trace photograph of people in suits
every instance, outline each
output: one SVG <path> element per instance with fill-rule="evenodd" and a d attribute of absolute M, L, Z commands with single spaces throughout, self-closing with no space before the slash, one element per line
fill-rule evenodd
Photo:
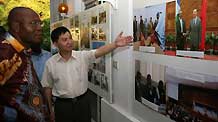
<path fill-rule="evenodd" d="M 202 33 L 201 26 L 201 20 L 198 16 L 198 11 L 199 10 L 195 9 L 193 11 L 193 18 L 190 22 L 189 32 L 190 36 L 191 44 L 191 50 L 193 51 L 197 51 L 199 50 L 199 46 L 201 39 L 201 31 Z"/>
<path fill-rule="evenodd" d="M 184 50 L 184 46 L 186 39 L 186 25 L 184 20 L 182 16 L 182 12 L 181 9 L 177 15 L 176 22 L 176 38 L 177 50 Z"/>
<path fill-rule="evenodd" d="M 134 39 L 133 39 L 135 43 L 137 40 L 137 23 L 136 16 L 134 16 L 133 25 L 133 35 Z"/>

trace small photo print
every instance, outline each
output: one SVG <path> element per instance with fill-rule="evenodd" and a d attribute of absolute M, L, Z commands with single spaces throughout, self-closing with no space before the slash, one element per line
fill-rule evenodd
<path fill-rule="evenodd" d="M 91 25 L 96 25 L 97 23 L 97 16 L 92 16 L 91 19 Z"/>
<path fill-rule="evenodd" d="M 98 41 L 98 28 L 94 27 L 92 27 L 91 30 L 91 39 L 96 41 L 97 39 Z"/>
<path fill-rule="evenodd" d="M 99 40 L 104 41 L 106 41 L 106 33 L 104 29 L 103 28 L 99 28 Z"/>
<path fill-rule="evenodd" d="M 81 33 L 80 31 L 81 37 L 81 49 L 90 49 L 90 43 L 89 32 L 88 23 L 83 23 L 85 24 L 81 24 L 81 29 L 80 27 Z"/>
<path fill-rule="evenodd" d="M 93 82 L 93 69 L 89 68 L 88 73 L 88 80 L 89 82 Z"/>
<path fill-rule="evenodd" d="M 93 64 L 93 69 L 94 69 L 102 73 L 105 73 L 105 66 L 106 68 L 105 61 L 105 56 L 102 57 L 96 60 Z"/>
<path fill-rule="evenodd" d="M 100 82 L 101 78 L 100 80 L 101 74 L 97 71 L 95 71 L 95 75 L 94 80 L 95 78 L 94 83 L 94 84 L 100 86 Z"/>
<path fill-rule="evenodd" d="M 99 13 L 99 24 L 106 23 L 106 11 Z"/>
<path fill-rule="evenodd" d="M 75 27 L 78 28 L 79 28 L 79 16 L 77 16 L 79 15 L 75 16 Z"/>
<path fill-rule="evenodd" d="M 102 74 L 101 77 L 101 88 L 106 91 L 108 91 L 108 85 L 107 76 L 104 74 Z"/>
<path fill-rule="evenodd" d="M 75 24 L 74 18 L 70 18 L 70 27 L 73 28 L 74 26 L 74 22 Z"/>

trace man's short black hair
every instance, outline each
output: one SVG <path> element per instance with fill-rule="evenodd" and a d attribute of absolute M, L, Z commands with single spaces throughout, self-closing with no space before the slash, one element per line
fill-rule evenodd
<path fill-rule="evenodd" d="M 59 27 L 55 29 L 51 32 L 51 38 L 53 43 L 58 41 L 59 37 L 61 34 L 66 34 L 64 33 L 69 32 L 71 34 L 70 32 L 66 27 L 62 26 L 60 27 Z"/>

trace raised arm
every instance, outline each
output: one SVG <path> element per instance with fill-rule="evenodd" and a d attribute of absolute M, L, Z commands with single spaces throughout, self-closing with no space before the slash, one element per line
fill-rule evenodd
<path fill-rule="evenodd" d="M 112 51 L 118 47 L 122 47 L 126 46 L 130 43 L 131 43 L 133 38 L 131 37 L 133 36 L 122 36 L 123 32 L 121 32 L 116 38 L 114 42 L 111 43 L 101 47 L 96 50 L 95 55 L 96 58 L 100 57 L 107 54 Z"/>

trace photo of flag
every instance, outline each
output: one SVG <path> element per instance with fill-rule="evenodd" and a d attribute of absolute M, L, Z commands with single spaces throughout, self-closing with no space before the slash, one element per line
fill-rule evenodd
<path fill-rule="evenodd" d="M 177 15 L 181 9 L 180 2 L 180 0 L 176 0 L 176 17 Z"/>
<path fill-rule="evenodd" d="M 202 36 L 200 45 L 200 49 L 203 50 L 205 49 L 205 45 L 206 31 L 206 20 L 207 6 L 207 0 L 202 0 L 201 11 L 201 17 L 202 31 Z"/>

